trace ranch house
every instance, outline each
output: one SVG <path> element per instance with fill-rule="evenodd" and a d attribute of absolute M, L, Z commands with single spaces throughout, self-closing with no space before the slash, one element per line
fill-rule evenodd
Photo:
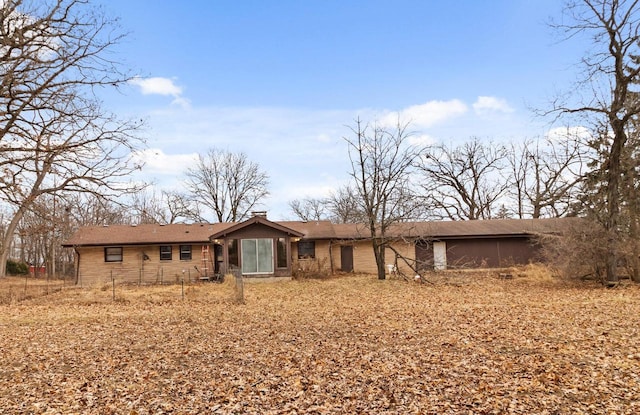
<path fill-rule="evenodd" d="M 63 246 L 74 249 L 76 261 L 76 283 L 82 285 L 108 282 L 113 278 L 119 281 L 152 283 L 177 282 L 181 280 L 214 279 L 231 272 L 241 273 L 246 278 L 292 277 L 297 272 L 313 272 L 326 273 L 349 272 L 376 273 L 376 267 L 369 233 L 363 224 L 337 224 L 326 221 L 270 221 L 262 211 L 247 220 L 236 223 L 221 223 L 118 225 L 92 226 L 80 228 Z M 538 261 L 539 247 L 536 241 L 536 235 L 560 232 L 567 219 L 506 219 L 496 220 L 425 222 L 408 222 L 395 225 L 387 232 L 391 240 L 386 251 L 386 260 L 389 270 L 409 271 L 407 261 L 421 270 L 443 270 L 453 268 L 491 268 L 515 265 Z"/>

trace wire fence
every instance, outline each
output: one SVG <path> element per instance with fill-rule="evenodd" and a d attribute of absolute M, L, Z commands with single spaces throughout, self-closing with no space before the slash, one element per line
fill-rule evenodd
<path fill-rule="evenodd" d="M 66 287 L 73 287 L 73 281 L 66 279 L 39 278 L 29 275 L 23 277 L 11 276 L 0 278 L 0 304 L 9 304 L 23 301 L 29 299 L 48 295 L 60 291 Z"/>

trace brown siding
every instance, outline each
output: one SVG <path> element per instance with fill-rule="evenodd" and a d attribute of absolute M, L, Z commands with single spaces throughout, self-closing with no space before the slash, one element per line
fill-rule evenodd
<path fill-rule="evenodd" d="M 415 257 L 417 262 L 417 266 L 419 271 L 428 271 L 433 270 L 434 263 L 434 259 L 433 244 L 430 242 L 422 241 L 415 244 Z"/>
<path fill-rule="evenodd" d="M 79 256 L 78 285 L 90 285 L 103 284 L 111 281 L 112 275 L 116 282 L 141 283 L 179 282 L 182 278 L 184 269 L 184 277 L 186 281 L 198 279 L 200 275 L 198 269 L 202 270 L 203 266 L 202 255 L 202 245 L 192 245 L 192 259 L 180 261 L 179 245 L 172 245 L 172 261 L 159 261 L 159 246 L 123 246 L 123 262 L 104 262 L 104 247 L 78 247 Z M 149 259 L 145 261 L 141 260 L 143 253 L 147 255 Z M 212 267 L 211 259 L 207 266 Z"/>
<path fill-rule="evenodd" d="M 227 234 L 225 238 L 234 239 L 243 239 L 266 238 L 273 238 L 284 237 L 288 236 L 286 233 L 259 223 L 257 224 L 253 224 L 240 229 L 234 232 Z"/>
<path fill-rule="evenodd" d="M 447 266 L 452 268 L 497 267 L 526 264 L 535 259 L 536 253 L 535 246 L 532 246 L 528 238 L 524 237 L 520 238 L 511 238 L 452 240 L 446 241 L 447 245 Z"/>

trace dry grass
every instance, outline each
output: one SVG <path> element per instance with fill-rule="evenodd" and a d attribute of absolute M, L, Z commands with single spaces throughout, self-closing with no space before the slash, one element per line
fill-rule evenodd
<path fill-rule="evenodd" d="M 24 300 L 51 294 L 60 290 L 69 285 L 66 281 L 57 279 L 53 280 L 41 278 L 34 278 L 29 276 L 21 277 L 12 277 L 0 278 L 0 304 L 9 304 L 19 302 Z"/>
<path fill-rule="evenodd" d="M 499 279 L 496 273 L 440 275 L 432 285 L 378 280 L 372 276 L 245 285 L 246 305 L 235 304 L 233 283 L 186 286 L 183 299 L 181 286 L 117 287 L 115 301 L 110 287 L 65 291 L 0 307 L 0 413 L 156 414 L 161 413 L 254 413 L 258 414 L 409 413 L 638 413 L 640 409 L 640 288 L 632 285 L 609 289 L 554 280 L 539 270 L 514 270 L 514 279 Z"/>

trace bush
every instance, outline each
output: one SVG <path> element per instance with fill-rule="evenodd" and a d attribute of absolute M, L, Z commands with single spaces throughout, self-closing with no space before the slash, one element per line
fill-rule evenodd
<path fill-rule="evenodd" d="M 27 264 L 23 262 L 20 262 L 9 259 L 6 264 L 6 270 L 7 274 L 12 275 L 25 275 L 29 273 L 29 268 Z"/>
<path fill-rule="evenodd" d="M 539 237 L 538 241 L 542 247 L 542 254 L 545 261 L 549 266 L 559 276 L 567 278 L 584 279 L 593 279 L 604 281 L 608 253 L 606 248 L 608 236 L 607 232 L 601 224 L 593 220 L 584 219 L 572 223 L 559 235 L 546 235 Z"/>
<path fill-rule="evenodd" d="M 293 279 L 317 279 L 328 278 L 331 273 L 327 263 L 327 258 L 317 259 L 304 259 L 294 262 L 293 275 Z"/>

